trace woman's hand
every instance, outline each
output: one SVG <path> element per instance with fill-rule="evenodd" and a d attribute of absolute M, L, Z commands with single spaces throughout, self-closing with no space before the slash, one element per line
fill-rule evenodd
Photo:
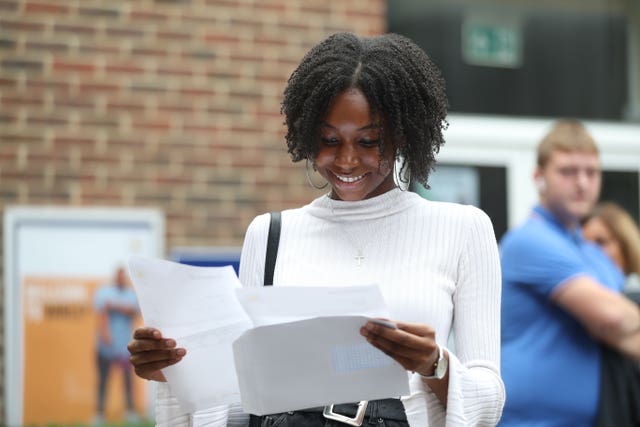
<path fill-rule="evenodd" d="M 186 353 L 185 348 L 176 348 L 176 343 L 174 339 L 167 338 L 163 338 L 161 332 L 155 328 L 145 327 L 140 327 L 134 331 L 132 340 L 127 347 L 131 355 L 129 360 L 134 367 L 136 375 L 144 379 L 165 382 L 166 380 L 161 370 L 180 361 Z"/>
<path fill-rule="evenodd" d="M 435 330 L 423 324 L 396 322 L 397 330 L 371 321 L 361 328 L 360 333 L 372 344 L 401 364 L 406 370 L 416 372 L 424 377 L 428 377 L 434 374 L 435 364 L 439 356 L 438 346 L 435 340 Z M 448 378 L 449 372 L 447 371 L 443 379 L 424 379 L 446 409 L 448 398 Z M 443 355 L 448 359 L 446 350 Z"/>
<path fill-rule="evenodd" d="M 424 376 L 433 375 L 434 365 L 438 358 L 438 347 L 435 340 L 435 331 L 430 327 L 423 324 L 396 322 L 397 330 L 374 322 L 369 322 L 361 328 L 360 333 L 373 345 L 391 357 L 403 366 L 406 370 L 416 372 Z"/>

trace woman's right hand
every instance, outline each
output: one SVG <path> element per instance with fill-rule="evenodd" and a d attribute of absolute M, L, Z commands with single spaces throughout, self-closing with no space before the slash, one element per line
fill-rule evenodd
<path fill-rule="evenodd" d="M 180 361 L 186 353 L 185 348 L 176 348 L 176 340 L 169 338 L 163 338 L 161 332 L 155 328 L 147 327 L 141 327 L 134 330 L 132 341 L 126 346 L 131 355 L 130 361 L 134 368 L 136 375 L 144 379 L 165 382 L 166 380 L 161 370 Z"/>

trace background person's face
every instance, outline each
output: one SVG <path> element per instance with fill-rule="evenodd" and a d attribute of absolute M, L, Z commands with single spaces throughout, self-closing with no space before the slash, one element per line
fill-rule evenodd
<path fill-rule="evenodd" d="M 127 274 L 124 268 L 118 268 L 115 275 L 116 279 L 116 283 L 119 287 L 123 288 L 127 286 L 128 284 L 128 279 Z"/>
<path fill-rule="evenodd" d="M 541 203 L 567 225 L 571 225 L 583 218 L 592 210 L 599 196 L 601 185 L 601 172 L 598 154 L 579 151 L 570 152 L 554 151 L 543 169 L 537 172 L 537 176 L 545 179 L 545 189 L 541 193 Z"/>
<path fill-rule="evenodd" d="M 624 271 L 626 267 L 623 252 L 619 240 L 616 239 L 611 230 L 599 217 L 593 217 L 586 222 L 583 227 L 583 236 L 587 239 L 592 241 L 599 245 L 609 257 L 618 267 Z"/>
<path fill-rule="evenodd" d="M 382 157 L 379 152 L 379 144 L 383 137 L 378 119 L 372 117 L 369 105 L 362 91 L 358 89 L 348 89 L 336 96 L 320 127 L 320 146 L 314 162 L 318 171 L 332 186 L 332 197 L 347 201 L 357 201 L 377 196 L 395 187 L 392 171 L 393 165 L 393 150 L 389 146 Z"/>

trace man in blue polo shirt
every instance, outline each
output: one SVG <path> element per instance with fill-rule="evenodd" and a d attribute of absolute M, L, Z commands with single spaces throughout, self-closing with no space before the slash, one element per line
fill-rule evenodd
<path fill-rule="evenodd" d="M 539 144 L 537 168 L 534 177 L 541 200 L 524 224 L 506 234 L 500 243 L 503 280 L 502 303 L 502 371 L 507 397 L 500 426 L 591 426 L 596 418 L 599 399 L 600 379 L 600 344 L 604 343 L 633 358 L 640 359 L 640 309 L 620 294 L 624 279 L 622 274 L 599 248 L 581 238 L 580 220 L 590 212 L 598 198 L 601 184 L 601 174 L 598 151 L 595 142 L 583 126 L 577 121 L 559 121 Z"/>

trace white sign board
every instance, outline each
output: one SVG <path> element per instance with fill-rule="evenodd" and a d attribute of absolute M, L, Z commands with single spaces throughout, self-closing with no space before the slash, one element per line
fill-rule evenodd
<path fill-rule="evenodd" d="M 57 337 L 43 331 L 65 331 L 72 324 L 72 318 L 93 319 L 91 300 L 93 289 L 85 284 L 110 279 L 118 266 L 125 265 L 131 255 L 162 257 L 164 253 L 164 215 L 157 209 L 45 207 L 8 207 L 4 214 L 4 249 L 5 399 L 7 425 L 19 425 L 41 417 L 48 417 L 47 423 L 65 422 L 56 408 L 49 407 L 40 396 L 47 378 L 40 378 L 40 385 L 28 389 L 27 385 L 33 383 L 25 373 L 29 373 L 35 362 L 54 365 L 54 361 L 46 359 L 52 354 L 34 354 L 33 348 L 51 349 L 54 354 L 62 344 Z M 65 376 L 59 394 L 68 394 L 67 413 L 79 404 L 81 391 L 87 394 L 74 378 L 75 374 Z M 93 348 L 92 335 L 76 344 L 77 348 Z M 74 346 L 68 355 L 72 359 L 77 353 Z M 90 368 L 94 360 L 84 361 Z"/>

